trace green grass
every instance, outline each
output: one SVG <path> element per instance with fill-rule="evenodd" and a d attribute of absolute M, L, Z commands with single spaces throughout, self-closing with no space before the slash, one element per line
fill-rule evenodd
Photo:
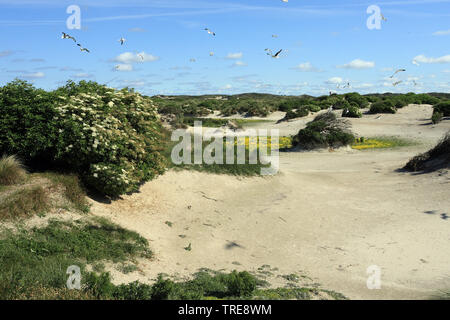
<path fill-rule="evenodd" d="M 136 233 L 124 229 L 104 219 L 85 219 L 69 222 L 50 220 L 48 226 L 33 229 L 3 230 L 0 234 L 0 299 L 78 299 L 82 300 L 95 299 L 139 300 L 175 300 L 184 299 L 191 300 L 214 299 L 309 299 L 322 290 L 315 288 L 292 288 L 264 289 L 266 282 L 247 272 L 222 273 L 205 269 L 195 274 L 192 280 L 176 282 L 166 278 L 161 274 L 153 285 L 136 282 L 120 285 L 113 285 L 109 272 L 104 272 L 104 262 L 109 261 L 119 264 L 119 270 L 124 273 L 137 271 L 136 259 L 140 257 L 151 258 L 151 252 L 148 248 L 148 242 Z M 68 290 L 65 285 L 68 278 L 66 271 L 70 265 L 78 265 L 81 270 L 81 290 Z M 93 272 L 87 272 L 87 265 L 92 265 Z M 334 299 L 343 297 L 337 294 L 336 296 L 328 295 Z"/>
<path fill-rule="evenodd" d="M 257 164 L 249 164 L 249 154 L 246 150 L 245 164 L 237 164 L 237 147 L 235 147 L 234 154 L 234 164 L 225 164 L 226 147 L 224 145 L 224 164 L 213 164 L 209 165 L 204 163 L 202 164 L 184 164 L 176 165 L 172 163 L 171 157 L 171 153 L 172 149 L 178 142 L 173 143 L 169 143 L 164 153 L 162 153 L 166 156 L 167 167 L 176 170 L 190 170 L 209 173 L 216 174 L 225 174 L 239 176 L 257 176 L 261 174 L 261 169 L 269 166 L 264 165 L 259 162 L 259 160 Z M 204 141 L 203 146 L 203 150 L 209 143 Z M 191 159 L 193 163 L 194 155 L 194 151 L 192 151 Z"/>
<path fill-rule="evenodd" d="M 70 265 L 78 265 L 85 274 L 86 265 L 99 261 L 107 260 L 117 263 L 132 260 L 138 257 L 151 257 L 151 252 L 148 248 L 148 242 L 136 233 L 126 230 L 103 219 L 93 219 L 71 222 L 64 222 L 51 220 L 47 226 L 28 230 L 21 229 L 17 231 L 3 230 L 0 236 L 0 299 L 26 298 L 37 295 L 35 291 L 56 290 L 56 292 L 64 292 L 67 279 L 66 270 Z"/>
<path fill-rule="evenodd" d="M 274 121 L 269 120 L 253 119 L 233 119 L 211 118 L 205 118 L 187 117 L 183 117 L 183 123 L 190 126 L 193 126 L 195 121 L 201 121 L 203 127 L 218 128 L 227 125 L 228 122 L 231 121 L 238 125 L 238 127 L 242 127 L 248 125 L 253 125 L 261 123 L 269 123 Z"/>

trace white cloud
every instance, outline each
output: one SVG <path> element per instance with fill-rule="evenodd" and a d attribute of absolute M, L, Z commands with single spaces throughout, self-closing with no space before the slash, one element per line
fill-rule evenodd
<path fill-rule="evenodd" d="M 292 69 L 295 69 L 302 72 L 317 72 L 320 70 L 315 67 L 309 62 L 304 62 L 306 63 L 302 63 Z"/>
<path fill-rule="evenodd" d="M 147 32 L 147 30 L 142 28 L 138 28 L 139 27 L 135 28 L 131 28 L 130 27 L 129 32 L 135 32 L 140 33 Z"/>
<path fill-rule="evenodd" d="M 232 85 L 228 84 L 226 85 L 220 89 L 224 90 L 227 90 L 232 89 Z"/>
<path fill-rule="evenodd" d="M 440 31 L 434 32 L 433 35 L 435 36 L 439 36 L 450 35 L 450 30 L 442 30 Z"/>
<path fill-rule="evenodd" d="M 93 76 L 92 74 L 84 73 L 78 73 L 72 76 L 75 78 L 92 78 Z"/>
<path fill-rule="evenodd" d="M 9 50 L 4 50 L 6 51 L 0 51 L 0 57 L 5 57 L 10 55 L 14 53 L 13 52 Z"/>
<path fill-rule="evenodd" d="M 124 64 L 139 63 L 150 62 L 158 60 L 160 58 L 144 52 L 136 53 L 129 52 L 126 52 L 121 54 L 114 59 L 114 61 L 119 62 Z"/>
<path fill-rule="evenodd" d="M 237 61 L 231 66 L 236 67 L 243 67 L 248 65 L 244 62 L 242 61 Z"/>
<path fill-rule="evenodd" d="M 120 71 L 124 71 L 126 72 L 133 71 L 133 65 L 129 64 L 119 64 L 115 66 L 115 70 Z"/>
<path fill-rule="evenodd" d="M 45 77 L 45 73 L 41 72 L 36 72 L 32 73 L 28 72 L 21 75 L 22 78 L 32 79 L 36 79 Z"/>
<path fill-rule="evenodd" d="M 329 84 L 339 84 L 343 83 L 343 79 L 339 77 L 333 77 L 329 79 L 326 82 Z"/>
<path fill-rule="evenodd" d="M 360 59 L 356 59 L 350 62 L 350 63 L 338 66 L 337 67 L 337 68 L 350 69 L 366 69 L 375 67 L 375 63 L 370 61 L 365 61 Z"/>
<path fill-rule="evenodd" d="M 243 57 L 243 53 L 241 52 L 239 53 L 229 53 L 226 57 L 226 59 L 241 59 Z"/>
<path fill-rule="evenodd" d="M 431 64 L 446 63 L 450 63 L 450 54 L 441 57 L 435 58 L 431 57 L 427 57 L 424 55 L 419 55 L 414 58 L 412 62 L 413 64 L 418 65 L 419 65 L 419 63 Z"/>

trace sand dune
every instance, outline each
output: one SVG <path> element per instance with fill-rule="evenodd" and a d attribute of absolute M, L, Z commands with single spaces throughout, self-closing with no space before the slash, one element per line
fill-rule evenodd
<path fill-rule="evenodd" d="M 439 291 L 450 288 L 450 221 L 443 214 L 450 215 L 450 176 L 444 171 L 428 174 L 413 174 L 397 172 L 411 157 L 428 149 L 450 128 L 448 120 L 436 126 L 428 124 L 432 110 L 430 106 L 412 105 L 402 109 L 396 115 L 384 115 L 376 121 L 374 115 L 366 115 L 361 119 L 352 119 L 354 132 L 363 136 L 389 135 L 418 140 L 421 145 L 393 149 L 362 151 L 345 149 L 334 152 L 323 151 L 299 153 L 281 153 L 280 158 L 280 174 L 270 177 L 243 178 L 186 171 L 170 172 L 143 186 L 140 192 L 109 204 L 93 201 L 92 214 L 109 217 L 118 224 L 138 232 L 148 239 L 156 259 L 140 263 L 142 273 L 114 274 L 115 282 L 150 281 L 159 273 L 187 276 L 204 267 L 216 270 L 255 270 L 265 264 L 278 269 L 279 274 L 298 272 L 306 274 L 325 288 L 340 292 L 354 299 L 386 299 L 427 298 Z M 373 264 L 382 269 L 382 289 L 368 291 L 366 269 Z M 279 124 L 260 123 L 260 128 L 279 128 L 283 134 L 296 133 L 310 118 Z M 183 249 L 190 243 L 192 251 Z M 167 225 L 166 221 L 173 222 L 172 228 Z"/>

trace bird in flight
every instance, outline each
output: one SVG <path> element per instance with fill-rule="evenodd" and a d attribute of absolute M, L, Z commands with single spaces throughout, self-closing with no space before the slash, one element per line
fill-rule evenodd
<path fill-rule="evenodd" d="M 144 60 L 144 56 L 142 54 L 138 53 L 137 55 L 141 58 L 142 62 Z"/>
<path fill-rule="evenodd" d="M 273 33 L 272 38 L 278 38 L 278 35 L 274 34 Z"/>
<path fill-rule="evenodd" d="M 214 36 L 217 35 L 215 33 L 208 28 L 203 29 L 209 33 L 207 34 L 210 34 Z"/>
<path fill-rule="evenodd" d="M 407 70 L 405 69 L 399 69 L 397 70 L 396 70 L 392 76 L 389 77 L 392 78 L 398 73 L 400 72 L 404 72 Z"/>
<path fill-rule="evenodd" d="M 82 52 L 85 51 L 89 53 L 91 52 L 86 48 L 84 48 L 79 44 L 76 45 L 80 47 L 80 51 Z"/>
<path fill-rule="evenodd" d="M 126 41 L 126 39 L 122 37 L 118 40 L 121 44 L 122 46 Z"/>
<path fill-rule="evenodd" d="M 383 14 L 380 13 L 381 18 L 383 21 L 387 21 L 387 17 L 386 19 Z"/>
<path fill-rule="evenodd" d="M 393 86 L 397 86 L 398 84 L 402 83 L 402 81 L 396 81 L 398 82 L 394 82 L 393 85 Z"/>
<path fill-rule="evenodd" d="M 210 52 L 209 54 L 210 56 L 214 56 L 214 52 Z"/>
<path fill-rule="evenodd" d="M 279 58 L 280 53 L 284 50 L 282 49 L 281 49 L 277 52 L 274 54 L 271 53 L 273 52 L 269 49 L 265 49 L 266 53 L 267 52 L 266 54 L 271 56 L 273 58 Z"/>
<path fill-rule="evenodd" d="M 192 58 L 191 57 L 190 62 L 196 62 L 196 59 Z"/>
<path fill-rule="evenodd" d="M 62 37 L 60 38 L 65 39 L 72 39 L 75 43 L 76 41 L 76 39 L 68 34 L 67 34 L 64 32 L 62 32 Z"/>

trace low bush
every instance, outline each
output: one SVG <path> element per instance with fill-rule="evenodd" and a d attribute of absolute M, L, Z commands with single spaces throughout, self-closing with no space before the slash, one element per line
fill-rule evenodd
<path fill-rule="evenodd" d="M 2 156 L 0 159 L 0 185 L 9 185 L 16 184 L 24 180 L 26 176 L 26 172 L 22 164 L 19 159 L 15 156 Z"/>
<path fill-rule="evenodd" d="M 372 104 L 369 112 L 373 114 L 380 113 L 390 113 L 395 114 L 397 111 L 396 107 L 395 107 L 393 102 L 390 100 L 382 100 L 384 101 L 379 101 Z"/>
<path fill-rule="evenodd" d="M 362 116 L 362 113 L 360 109 L 354 104 L 353 104 L 349 107 L 344 109 L 342 113 L 342 117 L 359 118 L 363 117 Z"/>
<path fill-rule="evenodd" d="M 443 113 L 439 112 L 433 112 L 433 114 L 431 120 L 433 124 L 436 124 L 442 121 L 443 117 Z"/>
<path fill-rule="evenodd" d="M 346 120 L 337 119 L 336 115 L 331 112 L 327 112 L 316 117 L 313 121 L 308 123 L 305 129 L 300 130 L 298 134 L 293 138 L 293 146 L 299 146 L 306 149 L 310 149 L 328 147 L 338 147 L 348 145 L 355 141 L 355 137 L 349 129 L 349 124 Z"/>
<path fill-rule="evenodd" d="M 409 171 L 430 171 L 437 170 L 443 168 L 450 168 L 450 130 L 434 148 L 425 153 L 419 155 L 413 158 L 408 162 L 404 168 Z"/>
<path fill-rule="evenodd" d="M 445 101 L 434 105 L 433 110 L 434 108 L 434 112 L 437 112 L 442 113 L 443 116 L 446 117 L 450 116 L 450 101 Z"/>
<path fill-rule="evenodd" d="M 164 171 L 164 161 L 160 153 L 164 147 L 161 135 L 161 125 L 156 112 L 156 108 L 149 99 L 127 88 L 119 91 L 95 83 L 82 81 L 77 84 L 70 81 L 66 85 L 52 92 L 47 92 L 37 89 L 25 82 L 17 80 L 1 88 L 0 93 L 0 153 L 16 154 L 32 165 L 43 162 L 52 167 L 58 167 L 78 174 L 87 187 L 107 196 L 116 197 L 124 193 L 136 191 L 141 183 L 149 180 Z"/>

